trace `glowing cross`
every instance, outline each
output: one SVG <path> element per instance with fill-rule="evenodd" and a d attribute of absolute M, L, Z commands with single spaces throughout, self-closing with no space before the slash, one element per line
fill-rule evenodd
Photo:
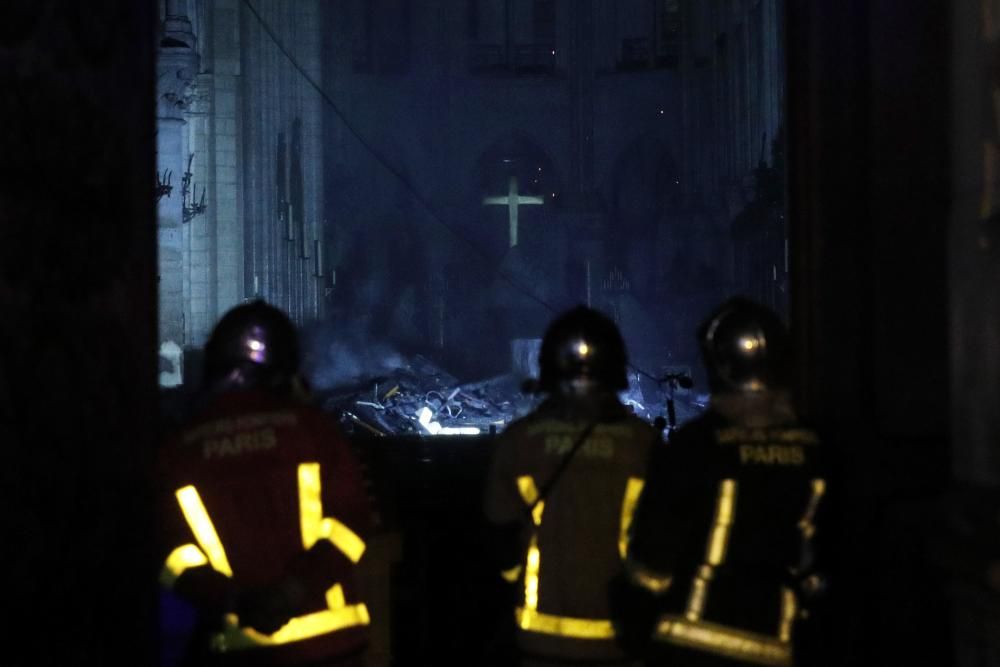
<path fill-rule="evenodd" d="M 509 193 L 503 196 L 485 197 L 483 201 L 483 205 L 504 205 L 508 207 L 509 217 L 509 228 L 510 248 L 515 247 L 518 243 L 518 205 L 541 205 L 545 202 L 542 196 L 518 196 L 518 185 L 516 176 L 511 176 L 509 182 Z"/>

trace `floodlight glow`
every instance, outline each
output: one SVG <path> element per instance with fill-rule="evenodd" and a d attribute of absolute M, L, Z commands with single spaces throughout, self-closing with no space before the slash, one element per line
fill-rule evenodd
<path fill-rule="evenodd" d="M 419 411 L 417 415 L 419 423 L 423 426 L 427 426 L 431 421 L 432 413 L 430 409 L 425 406 Z"/>
<path fill-rule="evenodd" d="M 440 435 L 479 435 L 481 432 L 479 428 L 475 427 L 442 427 L 439 432 Z"/>
<path fill-rule="evenodd" d="M 418 422 L 425 430 L 430 435 L 477 435 L 481 432 L 479 428 L 475 427 L 442 427 L 440 423 L 432 420 L 433 413 L 429 407 L 425 406 L 418 411 L 417 416 Z"/>
<path fill-rule="evenodd" d="M 441 425 L 435 421 L 431 421 L 433 414 L 429 407 L 425 406 L 419 410 L 417 414 L 418 423 L 431 435 L 437 435 L 441 430 Z"/>

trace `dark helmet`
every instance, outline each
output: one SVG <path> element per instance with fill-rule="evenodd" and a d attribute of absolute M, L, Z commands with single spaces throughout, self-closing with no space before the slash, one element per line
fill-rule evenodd
<path fill-rule="evenodd" d="M 561 393 L 566 382 L 581 382 L 594 388 L 606 391 L 618 391 L 628 388 L 626 372 L 627 356 L 624 343 L 617 327 L 613 321 L 597 311 L 583 306 L 579 306 L 558 317 L 549 327 L 543 339 L 539 356 L 540 374 L 539 389 L 544 392 Z"/>
<path fill-rule="evenodd" d="M 789 343 L 787 329 L 777 314 L 765 307 L 744 298 L 738 297 L 729 300 L 717 309 L 699 329 L 699 339 L 711 390 L 716 393 L 752 393 L 785 388 L 788 383 Z"/>
<path fill-rule="evenodd" d="M 284 312 L 260 300 L 233 308 L 225 314 L 215 327 L 205 347 L 204 368 L 204 385 L 216 391 L 240 388 L 284 389 L 289 387 L 299 370 L 300 358 L 298 338 L 295 327 Z"/>

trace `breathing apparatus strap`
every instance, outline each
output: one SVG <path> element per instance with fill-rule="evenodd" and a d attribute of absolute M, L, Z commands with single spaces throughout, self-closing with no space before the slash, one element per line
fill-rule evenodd
<path fill-rule="evenodd" d="M 578 451 L 586 441 L 599 422 L 599 420 L 595 420 L 588 423 L 587 425 L 579 435 L 571 448 L 561 460 L 556 469 L 541 488 L 537 497 L 533 503 L 527 508 L 526 514 L 530 521 L 536 507 L 545 500 L 561 477 Z"/>

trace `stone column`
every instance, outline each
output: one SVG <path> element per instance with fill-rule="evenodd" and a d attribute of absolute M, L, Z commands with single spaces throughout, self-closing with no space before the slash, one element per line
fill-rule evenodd
<path fill-rule="evenodd" d="M 589 196 L 594 188 L 594 134 L 595 130 L 594 113 L 594 47 L 595 43 L 594 30 L 594 9 L 591 2 L 575 3 L 573 10 L 573 25 L 574 45 L 572 50 L 571 81 L 571 98 L 574 152 L 572 161 L 573 173 L 570 181 L 574 197 Z"/>
<path fill-rule="evenodd" d="M 160 199 L 158 209 L 159 288 L 159 339 L 162 346 L 172 342 L 182 348 L 184 344 L 183 261 L 183 204 L 182 179 L 187 167 L 187 155 L 184 113 L 191 101 L 191 87 L 198 70 L 199 61 L 190 22 L 186 16 L 171 13 L 183 9 L 180 2 L 170 2 L 158 53 L 157 72 L 157 171 L 162 174 L 169 171 L 173 191 Z M 178 369 L 163 369 L 176 379 Z M 174 360 L 164 360 L 169 366 Z"/>
<path fill-rule="evenodd" d="M 253 286 L 244 286 L 244 255 L 243 200 L 241 196 L 242 131 L 241 98 L 241 47 L 240 4 L 238 0 L 216 0 L 212 6 L 214 30 L 212 36 L 213 62 L 213 112 L 210 121 L 215 150 L 215 167 L 213 175 L 215 212 L 210 212 L 216 222 L 215 253 L 217 318 L 249 296 Z"/>

